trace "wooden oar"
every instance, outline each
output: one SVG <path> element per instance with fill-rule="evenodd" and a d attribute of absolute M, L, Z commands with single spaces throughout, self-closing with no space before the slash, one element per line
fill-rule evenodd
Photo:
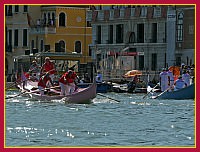
<path fill-rule="evenodd" d="M 10 89 L 16 85 L 22 83 L 21 79 L 20 81 L 18 80 L 17 80 L 11 84 L 6 88 L 4 89 L 6 90 Z"/>
<path fill-rule="evenodd" d="M 107 98 L 113 100 L 117 102 L 122 102 L 118 100 L 107 96 L 100 93 L 96 93 L 99 95 Z"/>
<path fill-rule="evenodd" d="M 42 73 L 43 76 L 44 75 L 50 72 L 55 70 L 56 71 L 55 67 L 54 69 L 52 69 L 48 71 L 44 72 L 40 72 L 40 77 Z"/>
<path fill-rule="evenodd" d="M 152 91 L 160 84 L 158 84 L 152 88 L 144 97 L 143 95 L 143 99 Z"/>
<path fill-rule="evenodd" d="M 172 88 L 170 87 L 158 95 L 152 98 L 155 99 L 159 97 L 170 89 Z"/>
<path fill-rule="evenodd" d="M 4 98 L 6 99 L 9 99 L 17 97 L 24 94 L 28 94 L 35 93 L 40 91 L 44 91 L 49 89 L 53 89 L 61 87 L 59 86 L 54 86 L 56 87 L 51 87 L 40 90 L 32 91 L 31 92 L 25 91 L 22 92 L 17 95 L 9 97 Z"/>

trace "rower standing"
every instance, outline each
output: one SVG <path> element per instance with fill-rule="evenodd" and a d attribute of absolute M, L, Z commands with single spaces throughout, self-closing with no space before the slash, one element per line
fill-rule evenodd
<path fill-rule="evenodd" d="M 167 70 L 169 84 L 170 89 L 172 89 L 174 84 L 174 79 L 173 72 L 172 71 L 168 69 L 168 72 Z"/>
<path fill-rule="evenodd" d="M 160 81 L 161 91 L 164 91 L 168 89 L 169 87 L 169 82 L 168 75 L 165 68 L 163 68 L 161 73 L 160 74 Z"/>
<path fill-rule="evenodd" d="M 76 85 L 75 84 L 75 80 L 77 76 L 75 72 L 71 70 L 69 70 L 69 71 L 63 74 L 59 80 L 59 82 L 61 89 L 61 95 L 67 95 L 72 94 L 75 90 Z"/>
<path fill-rule="evenodd" d="M 47 83 L 50 82 L 53 87 L 54 85 L 50 77 L 50 74 L 47 72 L 46 74 L 40 77 L 38 84 L 38 89 L 40 90 L 40 94 L 43 95 L 44 95 L 44 90 L 47 86 Z"/>
<path fill-rule="evenodd" d="M 33 80 L 37 80 L 38 81 L 39 80 L 40 70 L 41 67 L 37 64 L 36 60 L 34 60 L 33 59 L 32 64 L 29 69 L 29 73 L 30 73 L 32 81 Z"/>
<path fill-rule="evenodd" d="M 42 66 L 40 73 L 41 74 L 48 72 L 49 72 L 49 76 L 53 82 L 55 75 L 54 75 L 56 72 L 55 66 L 53 62 L 51 62 L 49 57 L 46 57 L 45 60 L 45 62 Z"/>
<path fill-rule="evenodd" d="M 21 76 L 22 88 L 27 91 L 30 91 L 24 87 L 27 86 L 27 82 L 29 77 L 29 75 L 23 71 L 23 67 L 21 64 Z"/>

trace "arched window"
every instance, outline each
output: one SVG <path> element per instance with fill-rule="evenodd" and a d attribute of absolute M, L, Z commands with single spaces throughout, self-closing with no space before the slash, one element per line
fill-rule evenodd
<path fill-rule="evenodd" d="M 81 53 L 81 42 L 80 41 L 76 41 L 75 44 L 75 52 L 80 53 Z"/>
<path fill-rule="evenodd" d="M 60 52 L 65 52 L 65 43 L 62 39 L 60 42 L 59 40 L 60 48 Z"/>
<path fill-rule="evenodd" d="M 59 26 L 65 26 L 66 23 L 65 22 L 66 18 L 64 13 L 60 13 L 59 16 Z"/>
<path fill-rule="evenodd" d="M 183 41 L 183 19 L 184 15 L 183 12 L 181 12 L 178 14 L 177 27 L 177 41 Z"/>

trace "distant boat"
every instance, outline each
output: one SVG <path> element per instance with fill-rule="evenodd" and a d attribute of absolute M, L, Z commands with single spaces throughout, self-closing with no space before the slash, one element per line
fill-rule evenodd
<path fill-rule="evenodd" d="M 97 85 L 96 92 L 99 93 L 106 93 L 110 91 L 111 89 L 111 85 L 107 83 L 96 83 Z M 90 83 L 80 83 L 76 85 L 81 88 L 85 88 L 89 86 L 90 85 L 92 84 Z"/>
<path fill-rule="evenodd" d="M 195 84 L 191 84 L 191 85 L 182 89 L 176 90 L 178 91 L 165 92 L 162 94 L 161 92 L 160 94 L 156 96 L 152 96 L 152 98 L 161 99 L 175 99 L 179 100 L 190 99 L 194 99 L 195 97 Z"/>

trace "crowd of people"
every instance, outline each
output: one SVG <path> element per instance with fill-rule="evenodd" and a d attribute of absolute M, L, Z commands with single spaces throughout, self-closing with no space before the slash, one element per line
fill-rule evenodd
<path fill-rule="evenodd" d="M 38 64 L 34 60 L 29 70 L 32 76 L 33 74 L 34 78 L 33 81 L 35 78 L 38 79 L 38 89 L 40 90 L 40 94 L 43 95 L 44 95 L 44 91 L 46 87 L 47 88 L 54 87 L 54 80 L 56 72 L 56 68 L 53 62 L 51 62 L 49 57 L 46 57 L 45 59 L 45 63 L 41 66 L 43 67 L 38 66 Z M 74 70 L 74 66 L 73 66 L 60 77 L 58 81 L 61 89 L 60 95 L 67 95 L 72 94 L 75 90 L 75 80 L 77 77 L 77 75 L 75 71 Z"/>
<path fill-rule="evenodd" d="M 195 73 L 194 75 L 195 68 L 194 64 L 190 66 L 185 66 L 187 65 L 182 64 L 180 68 L 176 69 L 178 67 L 163 68 L 161 73 L 159 75 L 159 82 L 161 91 L 175 91 L 182 88 L 189 86 L 192 83 L 194 83 Z M 57 71 L 56 70 L 55 63 L 51 62 L 49 57 L 46 57 L 43 65 L 39 67 L 39 64 L 37 64 L 36 60 L 33 60 L 28 72 L 29 78 L 33 81 L 37 81 L 38 83 L 38 89 L 40 90 L 40 94 L 44 96 L 44 92 L 45 88 L 50 88 L 50 86 L 54 87 L 54 81 L 55 75 Z M 75 70 L 75 65 L 70 68 L 63 74 L 60 76 L 58 82 L 61 89 L 60 94 L 63 95 L 67 95 L 71 94 L 77 90 L 76 82 L 83 83 L 90 83 L 91 81 L 90 76 L 89 78 L 88 72 L 84 74 L 83 78 L 79 78 L 76 73 Z M 99 70 L 97 73 L 96 80 L 97 83 L 102 83 L 102 79 L 103 77 Z M 133 80 L 129 85 L 134 86 L 138 83 L 138 78 L 136 75 Z M 25 87 L 26 83 L 26 76 L 22 74 L 21 79 L 23 83 L 23 88 L 26 89 Z M 23 74 L 23 69 L 21 66 L 22 72 Z"/>
<path fill-rule="evenodd" d="M 183 64 L 182 65 L 179 70 L 178 68 L 177 71 L 174 71 L 173 68 L 163 68 L 161 73 L 160 74 L 160 83 L 161 91 L 175 91 L 181 89 L 190 85 L 193 83 L 194 83 L 195 74 L 194 73 L 194 68 L 195 68 L 194 64 L 191 66 L 187 66 Z"/>
<path fill-rule="evenodd" d="M 45 60 L 44 64 L 41 66 L 38 65 L 36 60 L 33 60 L 28 72 L 28 76 L 22 75 L 21 79 L 23 82 L 23 87 L 26 91 L 25 84 L 26 86 L 27 77 L 29 77 L 29 79 L 33 81 L 38 82 L 38 88 L 40 92 L 41 95 L 44 95 L 46 88 L 56 87 L 55 81 L 56 69 L 54 62 L 51 61 L 49 57 L 46 57 Z M 75 67 L 77 65 L 75 65 L 71 67 L 68 70 L 58 78 L 58 83 L 61 89 L 60 94 L 63 95 L 67 95 L 71 94 L 77 90 L 77 88 L 76 83 L 79 82 L 85 83 L 89 83 L 92 81 L 91 80 L 88 73 L 85 73 L 82 79 L 79 78 L 75 71 Z M 99 71 L 96 77 L 96 81 L 97 83 L 101 83 L 102 81 L 102 76 L 100 72 Z M 21 69 L 23 70 L 22 66 Z"/>

